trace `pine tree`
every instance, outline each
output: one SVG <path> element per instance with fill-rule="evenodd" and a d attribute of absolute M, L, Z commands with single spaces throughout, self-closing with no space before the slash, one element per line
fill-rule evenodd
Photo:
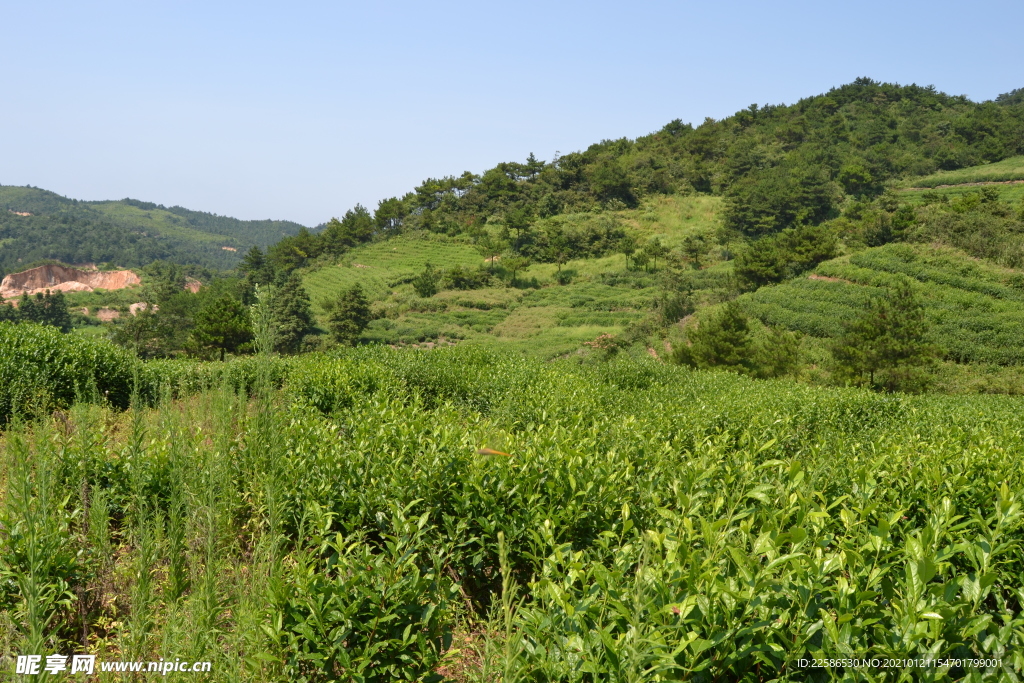
<path fill-rule="evenodd" d="M 438 290 L 439 274 L 436 272 L 431 264 L 427 261 L 424 271 L 412 281 L 412 285 L 417 294 L 422 298 L 429 298 L 435 295 Z"/>
<path fill-rule="evenodd" d="M 513 253 L 509 253 L 502 257 L 501 263 L 505 270 L 511 272 L 510 286 L 515 286 L 517 281 L 516 274 L 530 265 L 530 260 L 528 257 Z"/>
<path fill-rule="evenodd" d="M 195 317 L 191 338 L 198 350 L 219 352 L 220 360 L 224 360 L 225 352 L 237 352 L 249 345 L 253 336 L 248 311 L 243 304 L 228 294 L 210 298 L 199 310 Z"/>
<path fill-rule="evenodd" d="M 910 391 L 920 390 L 927 382 L 927 367 L 938 357 L 939 349 L 926 341 L 928 327 L 923 308 L 916 298 L 908 283 L 903 283 L 886 296 L 874 299 L 865 312 L 848 326 L 846 332 L 833 346 L 833 356 L 837 364 L 837 377 L 851 383 L 889 391 L 905 390 Z"/>
<path fill-rule="evenodd" d="M 656 237 L 651 239 L 645 248 L 645 250 L 652 260 L 654 270 L 657 270 L 657 258 L 666 256 L 669 252 L 669 248 L 662 244 L 659 238 Z"/>
<path fill-rule="evenodd" d="M 328 326 L 337 343 L 353 346 L 358 340 L 359 336 L 368 324 L 371 318 L 370 304 L 358 283 L 349 289 L 342 291 L 338 299 L 324 302 L 323 307 L 328 313 Z"/>
<path fill-rule="evenodd" d="M 3 302 L 5 303 L 0 303 L 0 322 L 6 321 L 9 322 L 19 322 L 22 320 L 19 309 L 9 303 Z"/>
<path fill-rule="evenodd" d="M 293 273 L 275 288 L 271 296 L 269 306 L 275 330 L 275 341 L 274 350 L 280 353 L 295 353 L 300 350 L 305 337 L 314 331 L 313 315 L 309 297 L 302 284 L 299 276 Z"/>
<path fill-rule="evenodd" d="M 732 300 L 717 315 L 702 322 L 700 326 L 689 335 L 692 345 L 679 347 L 676 352 L 677 361 L 699 368 L 719 367 L 736 370 L 745 373 L 751 372 L 755 367 L 753 341 L 747 317 L 738 303 Z"/>
<path fill-rule="evenodd" d="M 273 265 L 258 246 L 253 246 L 247 253 L 238 269 L 245 274 L 243 285 L 243 303 L 250 305 L 256 302 L 254 294 L 256 286 L 265 287 L 271 285 L 275 279 L 275 271 Z"/>
<path fill-rule="evenodd" d="M 50 325 L 56 327 L 65 333 L 70 332 L 72 328 L 71 318 L 63 292 L 52 292 L 47 290 L 45 294 L 37 293 L 33 298 L 24 293 L 19 302 L 19 318 L 24 321 Z"/>
<path fill-rule="evenodd" d="M 793 374 L 798 370 L 800 362 L 800 352 L 798 338 L 794 333 L 775 328 L 768 328 L 755 344 L 754 353 L 754 368 L 751 374 L 755 377 L 762 378 L 769 378 L 780 377 Z"/>

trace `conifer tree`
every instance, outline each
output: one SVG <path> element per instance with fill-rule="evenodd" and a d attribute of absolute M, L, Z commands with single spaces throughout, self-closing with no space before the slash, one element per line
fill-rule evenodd
<path fill-rule="evenodd" d="M 53 292 L 47 290 L 45 294 L 37 293 L 33 298 L 24 293 L 19 301 L 18 316 L 21 320 L 54 326 L 66 333 L 72 329 L 72 324 L 65 297 L 61 291 Z"/>
<path fill-rule="evenodd" d="M 721 367 L 747 373 L 754 369 L 753 341 L 749 326 L 748 319 L 737 302 L 733 301 L 725 305 L 718 315 L 704 321 L 689 336 L 692 345 L 679 347 L 676 352 L 677 361 L 699 368 Z"/>
<path fill-rule="evenodd" d="M 435 295 L 438 290 L 439 275 L 435 270 L 431 264 L 427 261 L 424 271 L 412 281 L 413 288 L 421 298 L 429 298 Z"/>
<path fill-rule="evenodd" d="M 280 353 L 295 353 L 300 350 L 303 339 L 314 331 L 313 315 L 309 297 L 302 284 L 299 276 L 293 273 L 275 288 L 271 296 L 269 306 L 275 330 L 275 342 L 274 349 Z"/>
<path fill-rule="evenodd" d="M 226 293 L 217 297 L 213 297 L 206 301 L 196 314 L 191 339 L 198 350 L 219 353 L 220 360 L 224 360 L 226 351 L 234 353 L 244 349 L 252 340 L 252 330 L 247 309 L 235 298 Z"/>
<path fill-rule="evenodd" d="M 910 391 L 920 390 L 927 382 L 927 367 L 938 357 L 939 349 L 926 341 L 928 326 L 923 309 L 908 283 L 903 283 L 886 296 L 872 300 L 868 309 L 848 326 L 846 332 L 833 346 L 833 356 L 837 365 L 837 377 L 851 383 L 889 391 L 905 390 Z"/>
<path fill-rule="evenodd" d="M 358 340 L 359 336 L 368 324 L 371 318 L 370 304 L 358 283 L 341 293 L 337 299 L 325 301 L 322 306 L 328 313 L 328 326 L 332 335 L 338 343 L 353 346 Z"/>

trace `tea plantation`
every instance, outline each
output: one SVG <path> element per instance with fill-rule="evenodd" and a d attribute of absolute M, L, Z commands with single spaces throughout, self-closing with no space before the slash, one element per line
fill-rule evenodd
<path fill-rule="evenodd" d="M 844 324 L 855 317 L 871 298 L 909 277 L 925 308 L 931 327 L 931 338 L 942 348 L 947 359 L 961 363 L 991 363 L 1003 365 L 1020 365 L 1024 359 L 1024 281 L 1019 272 L 967 257 L 957 250 L 930 245 L 895 243 L 824 263 L 810 275 L 773 287 L 762 288 L 744 298 L 753 313 L 769 324 L 782 326 L 818 337 L 835 337 L 842 333 Z"/>
<path fill-rule="evenodd" d="M 287 359 L 264 357 L 224 363 L 128 363 L 133 407 L 118 413 L 95 391 L 81 391 L 78 402 L 40 390 L 35 417 L 17 409 L 0 451 L 0 651 L 24 653 L 94 653 L 102 660 L 211 660 L 213 671 L 194 680 L 270 681 L 389 680 L 531 681 L 1016 680 L 1024 668 L 1022 453 L 1024 401 L 1007 397 L 913 397 L 755 380 L 626 358 L 599 364 L 547 363 L 472 347 L 418 351 L 377 346 Z M 939 664 L 813 668 L 803 661 L 817 659 L 941 660 Z M 2 330 L 9 336 L 39 333 L 25 325 Z"/>

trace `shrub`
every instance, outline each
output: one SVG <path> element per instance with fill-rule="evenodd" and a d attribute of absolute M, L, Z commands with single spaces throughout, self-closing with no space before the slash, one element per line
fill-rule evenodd
<path fill-rule="evenodd" d="M 836 236 L 824 226 L 801 226 L 794 229 L 788 229 L 777 235 L 763 238 L 753 243 L 736 256 L 734 271 L 742 289 L 751 290 L 797 276 L 824 261 L 834 258 L 839 254 Z"/>
<path fill-rule="evenodd" d="M 428 298 L 433 296 L 437 293 L 440 276 L 435 270 L 429 262 L 425 266 L 425 270 L 412 281 L 413 288 L 421 298 Z"/>
<path fill-rule="evenodd" d="M 0 424 L 6 424 L 15 413 L 30 416 L 57 408 L 67 408 L 78 398 L 96 397 L 122 410 L 128 406 L 133 389 L 134 371 L 138 362 L 130 353 L 109 343 L 83 339 L 63 334 L 55 327 L 30 323 L 15 324 L 0 321 Z"/>

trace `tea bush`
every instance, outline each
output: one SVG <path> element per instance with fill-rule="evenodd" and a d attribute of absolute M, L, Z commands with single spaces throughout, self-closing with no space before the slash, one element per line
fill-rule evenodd
<path fill-rule="evenodd" d="M 77 399 L 86 400 L 95 397 L 122 409 L 128 406 L 133 387 L 133 367 L 136 361 L 130 354 L 112 345 L 63 334 L 54 327 L 27 323 L 17 324 L 0 321 L 0 424 L 6 424 L 15 413 L 29 416 L 54 408 L 67 408 Z"/>
<path fill-rule="evenodd" d="M 931 326 L 930 340 L 941 347 L 947 360 L 962 363 L 990 363 L 1002 365 L 1024 364 L 1024 293 L 1016 286 L 1013 272 L 978 263 L 953 250 L 903 244 L 891 244 L 825 263 L 815 269 L 815 279 L 799 278 L 781 285 L 765 287 L 742 298 L 750 312 L 769 324 L 803 332 L 818 337 L 836 337 L 843 333 L 845 323 L 851 321 L 868 306 L 868 301 L 908 280 L 925 308 L 926 317 Z"/>
<path fill-rule="evenodd" d="M 45 652 L 90 651 L 105 659 L 175 657 L 213 661 L 209 680 L 352 681 L 437 680 L 447 675 L 478 681 L 715 680 L 1011 680 L 1024 672 L 1024 465 L 1024 402 L 1016 398 L 880 395 L 854 389 L 825 389 L 682 368 L 624 354 L 609 363 L 543 362 L 466 347 L 420 351 L 364 347 L 282 361 L 253 358 L 250 374 L 245 364 L 204 370 L 146 366 L 164 377 L 188 378 L 197 393 L 119 414 L 95 405 L 73 405 L 65 420 L 16 426 L 0 449 L 2 470 L 21 474 L 3 481 L 0 569 L 10 623 L 0 642 L 35 643 Z M 798 660 L 825 657 L 999 659 L 986 670 L 929 665 L 895 670 L 808 670 Z M 51 502 L 46 534 L 5 543 L 41 513 L 21 491 L 44 490 Z M 26 561 L 33 543 L 79 559 L 65 566 Z"/>

